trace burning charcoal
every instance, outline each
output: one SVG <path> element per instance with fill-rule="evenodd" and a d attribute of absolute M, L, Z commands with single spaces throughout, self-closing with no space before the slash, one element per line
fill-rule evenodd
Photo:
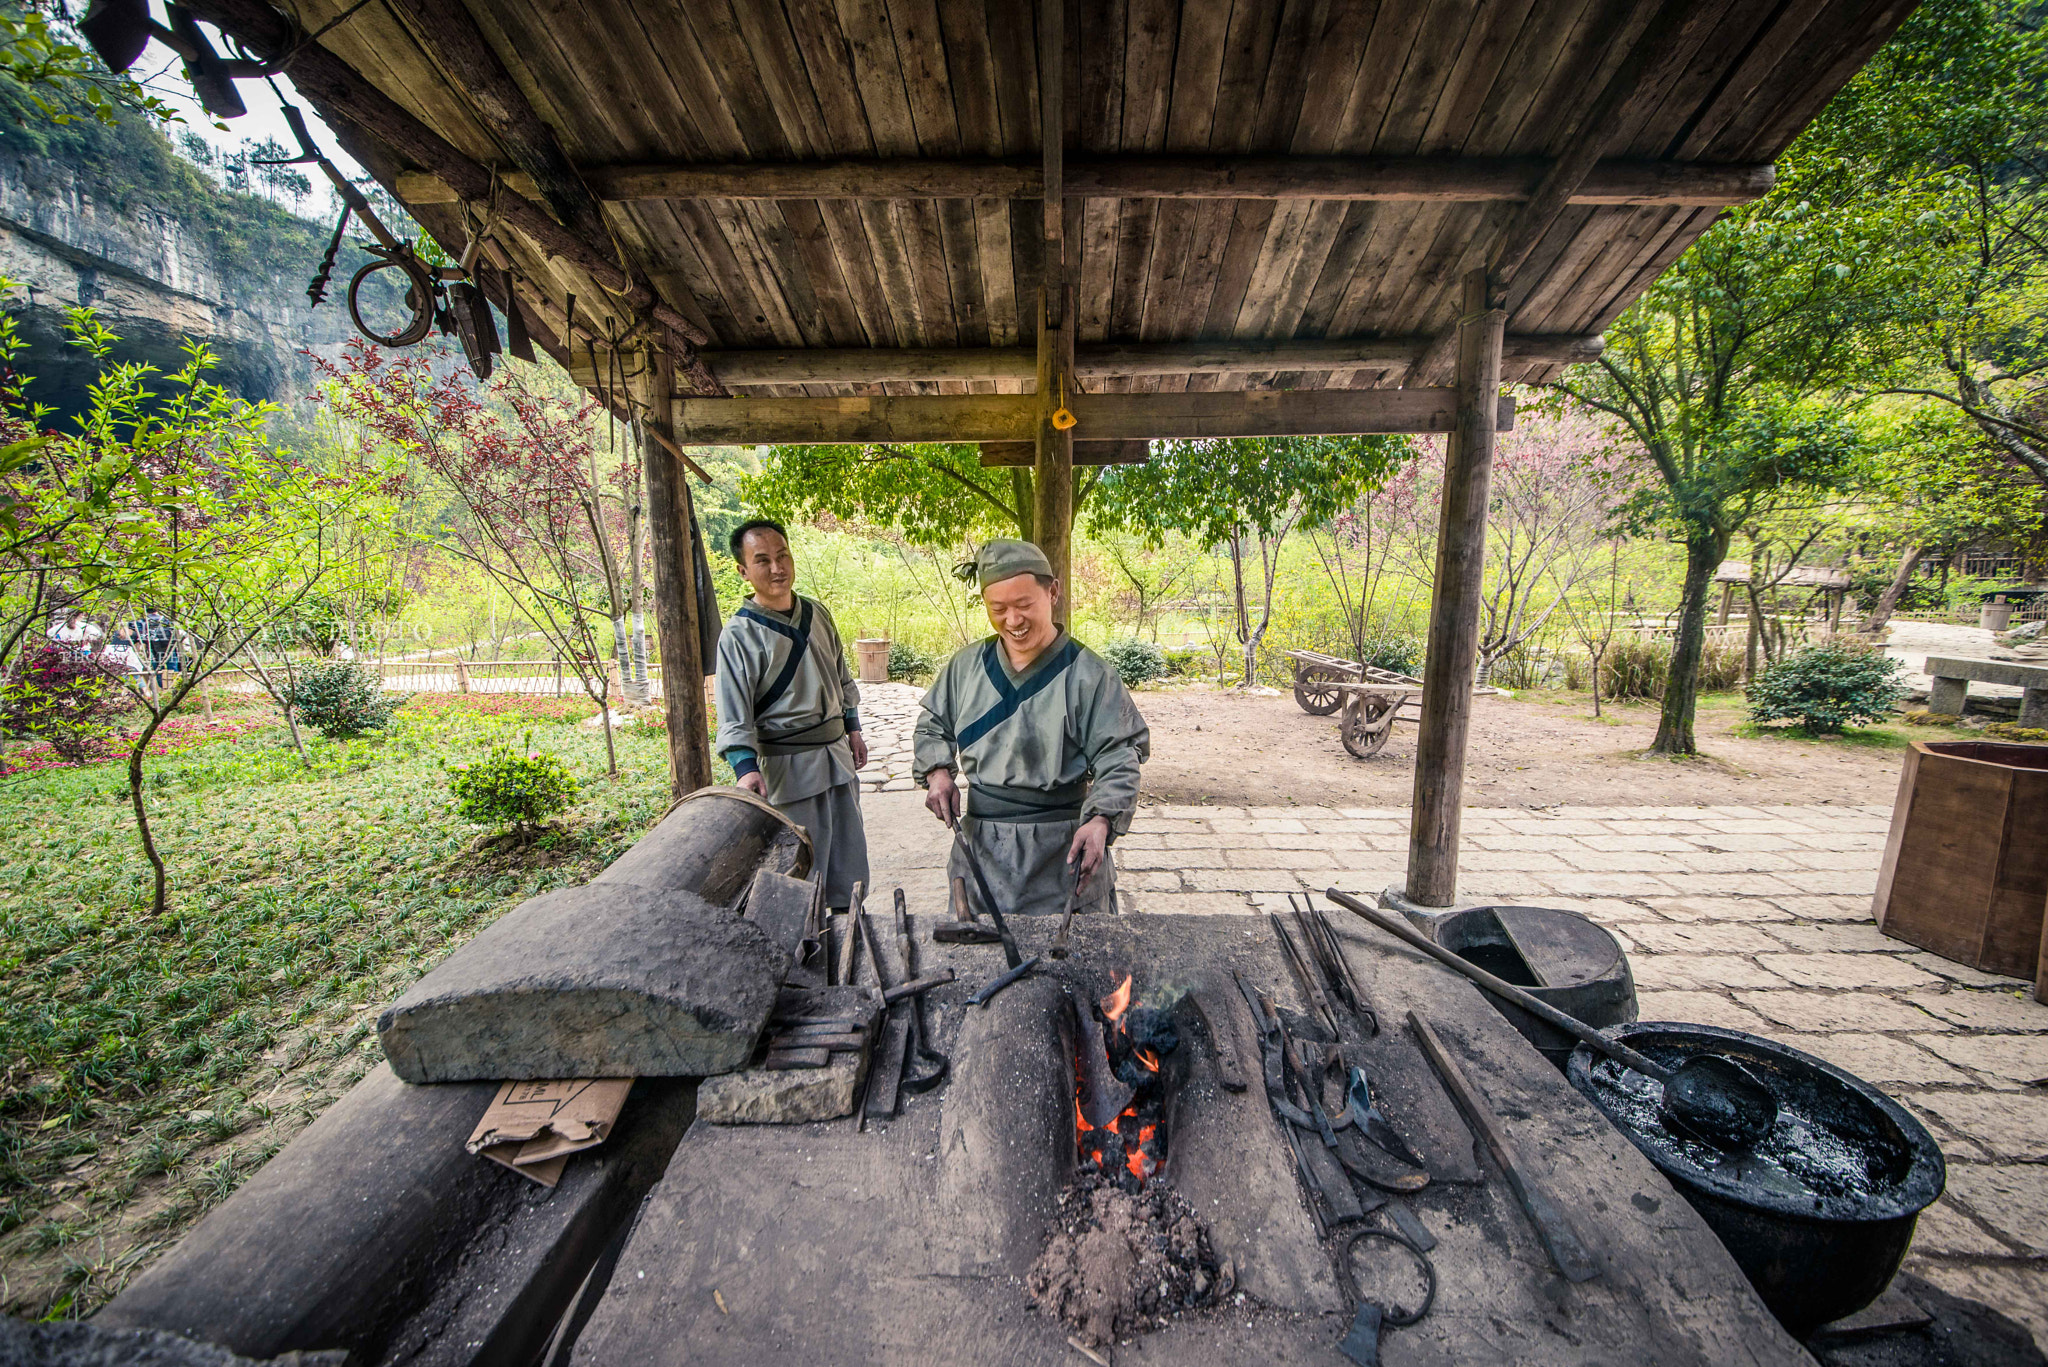
<path fill-rule="evenodd" d="M 1137 1007 L 1129 1012 L 1128 1033 L 1134 1047 L 1149 1050 L 1154 1056 L 1163 1057 L 1178 1048 L 1179 1038 L 1176 1026 L 1169 1012 L 1149 1007 Z"/>

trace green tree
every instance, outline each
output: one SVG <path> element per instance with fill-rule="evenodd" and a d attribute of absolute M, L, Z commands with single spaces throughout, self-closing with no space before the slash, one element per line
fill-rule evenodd
<path fill-rule="evenodd" d="M 1034 541 L 1034 472 L 1028 467 L 982 467 L 979 446 L 973 443 L 872 443 L 863 445 L 775 446 L 761 473 L 742 481 L 743 496 L 764 515 L 790 522 L 810 522 L 820 517 L 900 528 L 915 546 L 949 547 L 976 536 L 1003 535 Z M 1077 469 L 1075 507 L 1077 519 L 1109 466 Z"/>
<path fill-rule="evenodd" d="M 1850 385 L 1869 371 L 1868 341 L 1887 286 L 1895 286 L 1901 264 L 1883 248 L 1889 219 L 1865 212 L 1856 192 L 1824 158 L 1808 167 L 1794 150 L 1776 190 L 1760 202 L 1730 214 L 1706 234 L 1612 326 L 1600 361 L 1569 372 L 1560 386 L 1575 399 L 1623 423 L 1658 476 L 1623 507 L 1632 531 L 1667 531 L 1686 546 L 1687 561 L 1670 671 L 1653 752 L 1693 755 L 1697 679 L 1712 579 L 1736 532 L 1789 490 L 1832 487 L 1857 447 L 1846 411 Z"/>
<path fill-rule="evenodd" d="M 123 109 L 136 111 L 161 124 L 183 122 L 175 108 L 130 76 L 110 72 L 97 56 L 77 42 L 67 23 L 55 22 L 40 8 L 26 8 L 14 13 L 0 13 L 0 74 L 17 87 L 41 116 L 58 125 L 70 123 L 84 115 L 110 127 L 116 124 Z"/>
<path fill-rule="evenodd" d="M 1231 559 L 1237 640 L 1242 644 L 1245 684 L 1256 679 L 1258 651 L 1270 622 L 1282 546 L 1291 531 L 1323 527 L 1385 481 L 1413 449 L 1400 437 L 1295 437 L 1156 442 L 1147 464 L 1113 467 L 1099 479 L 1090 516 L 1091 531 L 1124 530 L 1158 548 L 1170 533 L 1188 534 L 1208 546 L 1225 547 Z M 1252 624 L 1246 570 L 1247 556 L 1256 556 L 1263 588 L 1257 625 Z"/>
<path fill-rule="evenodd" d="M 14 576 L 64 584 L 75 601 L 116 622 L 156 607 L 176 629 L 165 662 L 119 676 L 144 718 L 125 755 L 128 793 L 141 845 L 153 871 L 152 914 L 162 918 L 168 907 L 167 872 L 151 828 L 145 796 L 145 756 L 158 730 L 199 684 L 243 653 L 254 640 L 291 614 L 337 569 L 330 551 L 335 528 L 370 481 L 366 476 L 312 470 L 264 441 L 264 427 L 273 410 L 241 400 L 204 378 L 214 359 L 202 344 L 187 341 L 183 368 L 159 380 L 150 365 L 110 361 L 117 340 L 87 309 L 72 310 L 70 341 L 100 365 L 90 407 L 9 489 L 19 506 L 56 525 L 32 565 Z M 17 397 L 0 396 L 10 419 L 28 421 Z"/>
<path fill-rule="evenodd" d="M 1862 185 L 1866 201 L 1892 225 L 1883 249 L 1898 261 L 1886 350 L 1896 360 L 1890 388 L 1956 409 L 2005 458 L 2048 488 L 2048 83 L 2048 38 L 2037 6 L 2010 0 L 1928 0 L 1801 140 L 1815 159 L 1835 163 L 1839 180 Z"/>

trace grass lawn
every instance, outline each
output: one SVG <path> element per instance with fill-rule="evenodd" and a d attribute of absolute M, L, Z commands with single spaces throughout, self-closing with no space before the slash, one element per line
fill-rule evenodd
<path fill-rule="evenodd" d="M 0 780 L 0 961 L 6 992 L 0 1042 L 0 1309 L 28 1316 L 87 1314 L 380 1059 L 373 1018 L 396 993 L 501 912 L 531 894 L 585 880 L 627 848 L 661 813 L 667 793 L 665 738 L 637 726 L 618 732 L 620 778 L 606 779 L 602 732 L 577 723 L 595 712 L 584 700 L 424 694 L 405 706 L 384 735 L 346 741 L 307 740 L 314 767 L 306 769 L 271 710 L 223 711 L 210 731 L 195 717 L 149 769 L 148 797 L 156 839 L 170 868 L 171 910 L 161 922 L 149 917 L 150 871 L 136 838 L 120 763 L 24 769 Z M 519 743 L 530 729 L 533 746 L 558 754 L 583 783 L 575 808 L 524 847 L 457 819 L 441 765 L 481 757 L 493 742 Z"/>

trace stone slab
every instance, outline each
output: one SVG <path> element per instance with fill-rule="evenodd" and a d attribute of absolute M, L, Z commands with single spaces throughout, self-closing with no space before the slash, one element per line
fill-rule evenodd
<path fill-rule="evenodd" d="M 0 1361 L 11 1367 L 346 1367 L 348 1354 L 340 1350 L 310 1353 L 292 1351 L 273 1358 L 252 1359 L 219 1347 L 159 1331 L 110 1329 L 79 1321 L 31 1323 L 0 1315 Z"/>
<path fill-rule="evenodd" d="M 775 1001 L 787 957 L 762 928 L 691 893 L 600 882 L 541 895 L 517 906 L 422 978 L 378 1019 L 379 1038 L 396 1074 L 410 1082 L 595 1077 L 701 1076 L 731 1071 L 750 1058 Z"/>
<path fill-rule="evenodd" d="M 1946 1021 L 1965 1028 L 2021 1033 L 2048 1032 L 2048 1004 L 2036 1000 L 2030 992 L 1953 988 L 1947 991 L 1915 993 L 1910 999 L 1916 1006 Z"/>
<path fill-rule="evenodd" d="M 709 1124 L 795 1124 L 828 1120 L 852 1114 L 871 1061 L 871 1047 L 833 1053 L 825 1068 L 772 1069 L 756 1066 L 706 1079 L 698 1088 L 697 1117 Z M 857 1020 L 872 1043 L 880 1018 L 880 1007 L 866 990 L 856 987 L 831 987 L 799 991 L 785 988 L 778 999 L 776 1017 Z"/>

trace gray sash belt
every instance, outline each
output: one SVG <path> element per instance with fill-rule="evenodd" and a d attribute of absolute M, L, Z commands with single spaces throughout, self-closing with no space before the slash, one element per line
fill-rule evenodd
<path fill-rule="evenodd" d="M 1049 789 L 1017 788 L 980 781 L 971 782 L 967 790 L 967 813 L 979 820 L 1020 823 L 1078 821 L 1089 784 L 1085 779 Z"/>
<path fill-rule="evenodd" d="M 846 735 L 844 715 L 834 715 L 807 726 L 778 733 L 773 736 L 759 735 L 760 753 L 765 756 L 784 756 L 798 754 L 830 745 Z"/>

